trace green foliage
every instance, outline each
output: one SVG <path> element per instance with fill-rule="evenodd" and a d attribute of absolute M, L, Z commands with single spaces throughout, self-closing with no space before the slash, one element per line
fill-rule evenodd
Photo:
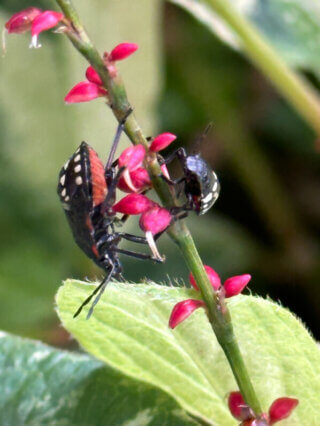
<path fill-rule="evenodd" d="M 173 331 L 168 328 L 168 318 L 175 303 L 183 299 L 197 297 L 196 291 L 183 288 L 168 288 L 154 284 L 140 285 L 110 284 L 89 321 L 85 320 L 85 311 L 76 320 L 71 316 L 92 290 L 94 286 L 68 280 L 60 289 L 57 296 L 58 312 L 64 325 L 87 351 L 127 375 L 157 386 L 171 395 L 190 413 L 212 424 L 227 426 L 235 424 L 227 410 L 225 394 L 237 388 L 222 350 L 215 340 L 203 310 L 197 311 L 186 321 Z M 320 354 L 316 344 L 300 322 L 287 310 L 272 302 L 249 296 L 241 296 L 230 299 L 229 305 L 237 337 L 256 391 L 266 411 L 273 400 L 281 396 L 294 396 L 301 401 L 294 415 L 284 425 L 305 425 L 316 424 L 320 408 L 319 395 Z"/>
<path fill-rule="evenodd" d="M 225 0 L 230 2 L 255 24 L 288 63 L 292 66 L 312 70 L 320 79 L 320 45 L 318 41 L 320 38 L 320 4 L 315 0 L 306 0 L 302 1 L 296 0 L 270 0 L 266 1 L 252 0 Z M 170 0 L 171 2 L 184 8 L 194 16 L 225 42 L 234 47 L 241 49 L 236 36 L 221 19 L 210 8 L 210 1 L 206 0 L 199 1 L 185 0 Z"/>
<path fill-rule="evenodd" d="M 166 423 L 175 426 L 190 426 L 196 423 L 184 413 L 170 397 L 160 390 L 127 377 L 89 356 L 54 349 L 41 343 L 23 339 L 0 332 L 0 378 L 2 391 L 0 395 L 0 422 L 2 426 L 23 425 L 57 425 L 61 426 L 76 425 L 140 425 L 161 426 Z"/>

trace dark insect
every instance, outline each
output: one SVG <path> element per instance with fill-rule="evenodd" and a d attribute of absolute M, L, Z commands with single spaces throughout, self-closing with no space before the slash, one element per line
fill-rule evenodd
<path fill-rule="evenodd" d="M 74 315 L 79 315 L 83 307 L 96 295 L 86 318 L 89 318 L 111 278 L 121 279 L 122 268 L 118 254 L 123 254 L 141 259 L 149 259 L 160 263 L 163 258 L 118 248 L 119 243 L 123 239 L 142 244 L 147 244 L 146 238 L 122 232 L 116 232 L 114 226 L 116 219 L 115 213 L 111 210 L 115 200 L 115 194 L 117 183 L 125 168 L 116 169 L 116 163 L 112 162 L 124 125 L 125 119 L 118 127 L 109 157 L 105 169 L 97 154 L 86 142 L 82 142 L 79 148 L 66 163 L 60 171 L 57 191 L 75 240 L 84 253 L 106 272 L 105 278 L 93 292 L 82 304 Z"/>
<path fill-rule="evenodd" d="M 211 208 L 218 198 L 220 191 L 220 184 L 217 176 L 210 166 L 199 154 L 193 155 L 188 155 L 183 147 L 178 149 L 166 159 L 162 161 L 167 164 L 177 157 L 180 162 L 184 173 L 182 177 L 176 180 L 171 180 L 164 177 L 167 182 L 172 185 L 178 185 L 184 182 L 184 190 L 187 201 L 184 206 L 172 208 L 172 213 L 175 214 L 182 211 L 186 212 L 190 210 L 194 211 L 199 215 L 203 215 Z"/>

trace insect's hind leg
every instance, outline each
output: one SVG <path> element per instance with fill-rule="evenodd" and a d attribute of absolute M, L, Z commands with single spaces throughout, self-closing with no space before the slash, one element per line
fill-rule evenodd
<path fill-rule="evenodd" d="M 99 293 L 98 294 L 92 304 L 87 315 L 86 319 L 90 318 L 93 312 L 94 308 L 100 299 L 107 285 L 112 277 L 115 269 L 114 264 L 106 277 L 103 280 L 89 296 L 80 306 L 73 316 L 73 318 L 76 318 L 81 312 L 84 306 L 86 306 L 97 293 Z"/>

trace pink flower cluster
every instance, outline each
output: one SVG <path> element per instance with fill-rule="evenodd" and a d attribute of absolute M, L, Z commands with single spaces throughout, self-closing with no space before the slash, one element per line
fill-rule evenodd
<path fill-rule="evenodd" d="M 100 97 L 107 97 L 109 92 L 103 87 L 103 83 L 97 71 L 91 66 L 89 66 L 86 71 L 86 81 L 79 82 L 69 91 L 65 98 L 65 102 L 68 104 L 73 103 L 87 102 Z M 115 62 L 125 59 L 135 52 L 138 48 L 138 45 L 134 43 L 121 43 L 114 48 L 110 53 L 106 52 L 104 54 L 104 58 L 105 66 L 115 74 Z"/>
<path fill-rule="evenodd" d="M 14 14 L 5 24 L 5 28 L 9 34 L 14 33 L 19 34 L 31 31 L 32 38 L 30 46 L 31 47 L 37 48 L 41 46 L 38 42 L 38 37 L 41 32 L 48 30 L 56 26 L 60 22 L 64 19 L 64 15 L 62 13 L 50 10 L 43 11 L 40 9 L 34 7 L 30 7 L 19 12 Z"/>
<path fill-rule="evenodd" d="M 113 206 L 114 213 L 120 213 L 128 215 L 141 215 L 139 223 L 142 230 L 147 233 L 154 235 L 165 230 L 170 225 L 172 218 L 170 212 L 139 192 L 145 191 L 151 186 L 151 182 L 147 170 L 142 167 L 146 152 L 145 148 L 141 145 L 137 145 L 126 148 L 121 154 L 118 159 L 118 167 L 125 169 L 118 184 L 118 188 L 130 193 Z M 137 170 L 141 178 L 137 178 Z"/>
<path fill-rule="evenodd" d="M 268 413 L 264 413 L 257 418 L 255 416 L 253 412 L 250 407 L 246 404 L 240 392 L 230 392 L 228 399 L 228 403 L 229 409 L 234 418 L 242 422 L 241 425 L 244 426 L 270 426 L 276 423 L 289 417 L 298 404 L 299 403 L 298 399 L 286 397 L 282 397 L 275 400 L 271 405 L 269 409 Z"/>
<path fill-rule="evenodd" d="M 251 279 L 251 275 L 247 274 L 229 277 L 222 286 L 220 277 L 214 269 L 207 265 L 203 265 L 205 269 L 214 291 L 218 293 L 221 298 L 229 298 L 241 293 Z M 192 314 L 197 309 L 202 307 L 205 308 L 206 306 L 204 301 L 196 299 L 187 299 L 176 304 L 173 309 L 169 321 L 169 327 L 173 329 Z M 189 278 L 190 283 L 195 290 L 199 291 L 199 289 L 195 279 L 192 273 L 190 273 Z"/>

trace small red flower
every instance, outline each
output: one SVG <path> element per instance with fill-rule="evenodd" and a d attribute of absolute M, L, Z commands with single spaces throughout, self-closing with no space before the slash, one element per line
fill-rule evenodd
<path fill-rule="evenodd" d="M 236 276 L 228 278 L 225 282 L 223 286 L 225 291 L 225 297 L 227 298 L 240 294 L 242 291 L 246 286 L 251 279 L 251 275 L 249 274 L 246 274 L 242 275 Z"/>
<path fill-rule="evenodd" d="M 5 27 L 8 33 L 16 33 L 18 34 L 26 32 L 30 30 L 32 23 L 36 17 L 42 13 L 42 10 L 34 7 L 30 7 L 12 15 L 10 19 L 5 23 Z"/>
<path fill-rule="evenodd" d="M 133 192 L 137 192 L 139 193 L 151 188 L 152 184 L 151 180 L 147 171 L 147 170 L 142 167 L 140 167 L 128 173 L 130 174 L 130 179 L 132 183 L 132 186 L 128 186 L 126 179 L 122 176 L 119 180 L 117 187 L 124 192 L 128 192 L 129 193 Z M 132 187 L 133 186 L 135 190 L 132 189 Z"/>
<path fill-rule="evenodd" d="M 83 81 L 75 85 L 69 92 L 64 99 L 67 104 L 73 103 L 77 103 L 90 101 L 99 97 L 103 97 L 107 96 L 107 92 L 104 88 L 97 85 L 93 83 L 87 81 Z"/>
<path fill-rule="evenodd" d="M 146 153 L 145 148 L 141 145 L 137 145 L 135 146 L 131 146 L 125 149 L 121 154 L 118 160 L 118 168 L 125 167 L 125 169 L 122 175 L 122 184 L 124 184 L 133 192 L 138 192 L 138 188 L 135 187 L 131 179 L 131 172 L 141 167 Z"/>
<path fill-rule="evenodd" d="M 177 137 L 176 135 L 166 132 L 168 133 L 163 133 L 155 137 L 152 142 L 150 146 L 150 151 L 155 152 L 161 151 L 171 144 Z"/>
<path fill-rule="evenodd" d="M 138 145 L 134 146 L 131 146 L 127 148 L 123 151 L 119 157 L 118 162 L 118 166 L 119 168 L 124 167 L 128 168 L 131 171 L 136 169 L 142 165 L 145 155 L 146 151 L 143 145 Z"/>
<path fill-rule="evenodd" d="M 102 87 L 103 83 L 99 75 L 95 69 L 91 66 L 89 66 L 86 71 L 86 77 L 88 81 L 95 84 Z"/>
<path fill-rule="evenodd" d="M 151 209 L 155 206 L 154 202 L 145 196 L 141 194 L 129 194 L 123 198 L 117 203 L 112 208 L 114 212 L 116 212 L 131 215 L 137 215 L 145 212 Z"/>
<path fill-rule="evenodd" d="M 224 282 L 223 287 L 221 287 L 221 281 L 219 276 L 214 269 L 207 265 L 203 265 L 206 271 L 209 279 L 215 291 L 220 290 L 224 292 L 224 296 L 227 298 L 240 294 L 245 287 L 251 279 L 251 275 L 247 274 L 231 277 Z M 196 289 L 194 290 L 199 290 L 198 286 L 191 272 L 189 278 L 190 284 Z"/>
<path fill-rule="evenodd" d="M 36 16 L 36 17 L 32 22 L 31 28 L 32 40 L 30 46 L 35 48 L 42 47 L 38 42 L 38 37 L 40 33 L 56 26 L 64 17 L 62 13 L 50 10 L 48 10 Z"/>
<path fill-rule="evenodd" d="M 240 421 L 247 420 L 254 418 L 254 414 L 250 408 L 245 402 L 240 392 L 236 391 L 238 392 L 232 392 L 229 394 L 228 401 L 229 410 L 233 417 Z"/>
<path fill-rule="evenodd" d="M 138 45 L 134 43 L 121 43 L 114 48 L 108 56 L 108 60 L 111 61 L 117 61 L 125 59 L 131 55 L 138 49 Z"/>
<path fill-rule="evenodd" d="M 150 232 L 154 235 L 165 230 L 170 224 L 172 219 L 170 212 L 166 209 L 159 206 L 154 203 L 153 207 L 144 212 L 141 216 L 139 222 L 141 229 L 145 232 Z"/>
<path fill-rule="evenodd" d="M 241 393 L 237 391 L 238 392 L 230 392 L 228 399 L 228 403 L 229 409 L 232 415 L 238 420 L 242 421 L 241 425 L 246 426 L 263 426 L 272 425 L 277 422 L 287 418 L 292 412 L 298 404 L 299 402 L 297 399 L 293 398 L 284 397 L 276 399 L 270 406 L 268 414 L 263 413 L 256 417 L 250 407 L 245 403 Z"/>
<path fill-rule="evenodd" d="M 269 409 L 269 419 L 271 425 L 290 416 L 292 412 L 296 407 L 298 405 L 299 401 L 298 399 L 286 397 L 282 397 L 275 400 L 272 404 Z"/>
<path fill-rule="evenodd" d="M 221 281 L 219 276 L 214 269 L 207 265 L 204 265 L 204 267 L 207 273 L 209 279 L 211 283 L 214 290 L 218 290 L 221 286 Z M 189 279 L 190 283 L 195 289 L 195 290 L 199 291 L 199 289 L 197 285 L 194 277 L 192 273 L 189 274 Z"/>
<path fill-rule="evenodd" d="M 205 303 L 203 301 L 199 300 L 192 299 L 188 299 L 180 302 L 175 305 L 171 313 L 169 321 L 169 326 L 172 330 L 173 329 L 192 314 L 195 310 L 201 307 L 205 307 Z"/>

